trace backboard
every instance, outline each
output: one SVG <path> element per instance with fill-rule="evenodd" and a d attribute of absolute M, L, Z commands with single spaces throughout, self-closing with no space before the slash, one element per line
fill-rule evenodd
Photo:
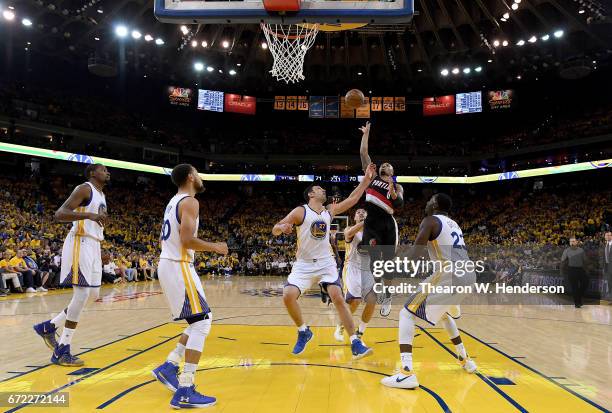
<path fill-rule="evenodd" d="M 302 23 L 321 23 L 340 24 L 344 23 L 393 24 L 406 23 L 410 21 L 414 11 L 413 0 L 365 1 L 314 0 L 302 0 L 299 6 L 299 11 L 282 13 L 271 13 L 265 10 L 263 0 L 223 1 L 179 0 L 155 0 L 155 15 L 162 22 L 187 24 L 202 23 L 208 24 L 263 23 L 291 24 Z"/>

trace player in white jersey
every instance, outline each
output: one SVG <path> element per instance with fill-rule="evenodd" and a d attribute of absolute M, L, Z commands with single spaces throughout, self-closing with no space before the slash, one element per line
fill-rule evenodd
<path fill-rule="evenodd" d="M 355 213 L 354 219 L 356 223 L 352 227 L 347 227 L 344 231 L 344 236 L 346 248 L 342 279 L 345 289 L 345 299 L 349 306 L 352 315 L 354 314 L 362 300 L 366 303 L 361 316 L 361 320 L 356 332 L 357 336 L 361 338 L 365 332 L 367 325 L 371 319 L 376 305 L 376 296 L 373 291 L 373 287 L 375 282 L 369 264 L 369 254 L 360 252 L 358 248 L 362 240 L 364 222 L 367 216 L 366 210 L 360 208 Z M 344 342 L 344 327 L 339 323 L 334 334 L 335 339 L 340 342 Z"/>
<path fill-rule="evenodd" d="M 454 319 L 460 317 L 459 303 L 462 298 L 454 294 L 444 294 L 419 292 L 411 295 L 400 312 L 399 323 L 399 344 L 401 359 L 401 369 L 399 373 L 382 379 L 381 383 L 385 386 L 399 388 L 415 388 L 419 386 L 412 364 L 412 346 L 415 330 L 414 315 L 432 325 L 442 323 L 456 349 L 458 361 L 462 368 L 469 373 L 476 371 L 477 367 L 473 360 L 468 357 Z M 415 240 L 415 247 L 409 258 L 419 258 L 428 253 L 431 262 L 445 263 L 440 270 L 422 282 L 438 286 L 463 285 L 472 285 L 477 278 L 474 272 L 458 270 L 457 262 L 469 260 L 461 229 L 455 221 L 448 217 L 448 213 L 452 206 L 452 200 L 448 195 L 440 193 L 432 196 L 426 206 L 426 218 L 421 222 L 418 234 Z"/>
<path fill-rule="evenodd" d="M 103 231 L 103 223 L 107 216 L 107 206 L 103 188 L 110 179 L 110 174 L 105 166 L 98 164 L 88 165 L 84 173 L 88 181 L 76 187 L 68 198 L 55 214 L 55 220 L 62 222 L 72 222 L 72 227 L 65 240 L 62 251 L 60 285 L 73 287 L 73 296 L 68 306 L 55 317 L 34 326 L 35 332 L 42 337 L 46 345 L 54 350 L 50 361 L 55 364 L 71 367 L 84 365 L 84 361 L 71 354 L 70 349 L 71 340 L 78 323 L 82 311 L 90 297 L 93 301 L 98 298 L 102 274 L 101 249 L 100 245 L 104 238 Z M 59 342 L 56 339 L 56 331 L 62 324 L 64 327 Z"/>
<path fill-rule="evenodd" d="M 210 331 L 212 316 L 200 280 L 193 263 L 195 251 L 209 251 L 224 255 L 229 252 L 226 242 L 208 242 L 197 238 L 199 220 L 199 204 L 195 197 L 196 193 L 200 193 L 205 189 L 196 168 L 188 164 L 181 164 L 174 168 L 171 175 L 172 181 L 178 188 L 178 192 L 170 201 L 165 209 L 161 234 L 161 252 L 158 269 L 158 277 L 163 291 L 175 320 L 184 320 L 189 324 L 181 336 L 176 346 L 168 356 L 166 361 L 152 372 L 154 377 L 172 391 L 174 395 L 170 403 L 173 408 L 195 408 L 211 406 L 216 403 L 216 399 L 199 393 L 195 390 L 194 377 L 203 349 L 205 340 Z M 182 373 L 178 375 L 179 365 L 184 357 L 185 362 Z"/>
<path fill-rule="evenodd" d="M 351 345 L 354 358 L 360 358 L 371 354 L 372 350 L 364 345 L 355 333 L 354 324 L 350 313 L 343 299 L 339 276 L 329 239 L 331 222 L 334 216 L 347 210 L 357 203 L 374 176 L 375 167 L 372 163 L 367 169 L 361 184 L 343 201 L 323 206 L 327 199 L 325 190 L 317 185 L 311 185 L 304 191 L 304 198 L 309 203 L 295 208 L 282 220 L 275 224 L 272 231 L 273 235 L 291 234 L 295 224 L 297 235 L 297 246 L 296 259 L 283 291 L 283 300 L 288 312 L 298 329 L 298 338 L 292 353 L 296 355 L 301 354 L 314 334 L 304 322 L 298 300 L 300 295 L 317 283 L 330 298 L 336 309 L 340 319 L 351 339 Z"/>

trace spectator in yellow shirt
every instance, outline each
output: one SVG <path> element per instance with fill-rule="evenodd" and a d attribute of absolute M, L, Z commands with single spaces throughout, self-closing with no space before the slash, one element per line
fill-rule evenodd
<path fill-rule="evenodd" d="M 24 287 L 26 288 L 25 292 L 30 293 L 36 293 L 35 285 L 39 288 L 42 284 L 39 276 L 37 281 L 35 278 L 35 273 L 28 269 L 23 259 L 24 251 L 20 249 L 15 256 L 10 258 L 10 252 L 5 252 L 4 261 L 7 262 L 3 265 L 8 271 L 16 273 L 22 277 Z"/>

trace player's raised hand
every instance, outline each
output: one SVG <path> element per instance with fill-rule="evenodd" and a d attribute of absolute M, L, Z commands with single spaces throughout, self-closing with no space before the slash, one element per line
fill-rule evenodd
<path fill-rule="evenodd" d="M 364 179 L 370 182 L 373 180 L 376 175 L 376 166 L 374 163 L 370 163 L 372 164 L 369 164 L 365 172 L 365 174 Z"/>
<path fill-rule="evenodd" d="M 213 252 L 223 255 L 227 255 L 229 251 L 228 248 L 227 243 L 223 242 L 217 242 L 213 244 Z"/>
<path fill-rule="evenodd" d="M 359 128 L 359 129 L 364 135 L 367 134 L 369 135 L 371 124 L 368 120 L 365 125 Z"/>

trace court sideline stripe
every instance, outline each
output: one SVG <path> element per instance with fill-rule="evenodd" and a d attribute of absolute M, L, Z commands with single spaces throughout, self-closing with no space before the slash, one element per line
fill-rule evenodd
<path fill-rule="evenodd" d="M 154 382 L 158 380 L 152 379 L 129 388 L 118 394 L 117 395 L 98 406 L 96 409 L 103 409 L 107 406 L 111 404 L 115 401 L 119 399 L 129 393 L 141 387 Z"/>
<path fill-rule="evenodd" d="M 554 384 L 560 387 L 594 407 L 599 410 L 606 413 L 612 413 L 611 411 L 591 400 L 583 396 L 562 384 L 556 381 L 545 375 L 539 371 L 512 357 L 497 348 L 490 345 L 480 339 L 469 333 L 461 329 L 460 330 L 461 332 L 481 343 L 511 360 L 544 378 Z"/>
<path fill-rule="evenodd" d="M 249 366 L 296 366 L 301 367 L 305 366 L 344 369 L 370 373 L 387 377 L 387 375 L 376 371 L 345 366 L 305 363 L 307 364 L 297 363 L 261 363 L 259 364 L 252 364 Z M 150 380 L 131 387 L 118 394 L 100 405 L 95 409 L 103 409 L 114 402 L 127 394 L 157 380 Z M 437 393 L 426 387 L 421 385 L 420 388 L 432 396 L 440 406 L 444 413 L 452 413 L 449 407 L 446 403 Z M 198 369 L 197 372 L 231 368 L 240 368 L 245 366 L 243 365 L 229 365 L 225 366 L 220 366 Z"/>
<path fill-rule="evenodd" d="M 123 340 L 127 339 L 154 329 L 168 324 L 178 324 L 176 323 L 167 322 L 152 327 L 121 338 L 101 345 L 93 348 L 80 347 L 82 348 L 86 348 L 87 350 L 83 352 L 74 354 L 76 356 L 84 354 L 96 350 Z M 48 363 L 32 370 L 0 380 L 0 383 L 2 383 L 22 376 L 52 365 L 52 363 Z M 238 316 L 232 316 L 220 318 L 212 321 L 220 321 L 237 318 L 245 317 L 243 314 Z M 287 315 L 285 314 L 258 314 L 254 315 L 248 315 L 251 316 L 270 316 Z M 246 325 L 244 324 L 224 324 L 227 325 Z M 327 327 L 325 326 L 312 326 L 315 327 Z M 314 314 L 321 314 L 319 313 L 311 313 Z"/>
<path fill-rule="evenodd" d="M 47 396 L 56 393 L 66 388 L 73 386 L 90 377 L 100 372 L 105 371 L 117 365 L 129 360 L 142 354 L 145 352 L 164 344 L 174 339 L 179 337 L 182 333 L 170 338 L 165 340 L 147 348 L 142 351 L 117 361 L 97 370 L 83 376 L 77 379 L 44 394 Z M 25 403 L 7 411 L 4 413 L 11 413 L 21 409 L 29 405 Z"/>
<path fill-rule="evenodd" d="M 476 371 L 476 375 L 511 404 L 518 410 L 523 413 L 528 413 L 528 411 L 523 407 L 515 400 L 510 396 L 502 390 L 490 380 L 481 374 Z M 455 358 L 457 359 L 459 357 L 449 349 L 431 334 L 422 327 L 418 326 L 419 328 L 440 346 Z"/>
<path fill-rule="evenodd" d="M 146 332 L 165 325 L 170 323 L 166 322 L 144 330 L 135 333 L 131 335 L 120 338 L 93 348 L 80 347 L 85 348 L 88 350 L 78 353 L 74 354 L 76 356 L 84 354 L 107 346 L 126 339 Z M 2 383 L 22 376 L 39 370 L 46 367 L 50 366 L 54 363 L 49 363 L 38 367 L 18 375 L 17 375 L 0 380 L 0 383 Z"/>
<path fill-rule="evenodd" d="M 65 385 L 55 389 L 47 393 L 45 393 L 46 395 L 53 394 L 63 389 L 74 385 L 85 379 L 108 369 L 109 368 L 142 354 L 151 349 L 179 337 L 183 333 L 179 334 L 153 346 L 143 350 L 142 352 L 136 353 L 130 356 L 105 367 L 99 369 L 81 377 L 80 378 Z M 109 345 L 117 342 L 140 334 L 168 324 L 170 324 L 167 322 L 150 328 L 119 339 L 75 355 L 85 354 L 86 353 Z M 52 365 L 52 362 L 39 368 L 0 381 L 0 383 L 20 377 L 24 375 Z M 12 409 L 3 413 L 11 413 L 27 406 L 27 404 L 22 404 Z M 236 318 L 245 317 L 243 314 L 239 316 L 233 316 L 216 319 L 219 321 Z M 258 314 L 256 315 L 250 314 L 247 316 L 259 316 L 276 315 L 274 314 Z"/>

